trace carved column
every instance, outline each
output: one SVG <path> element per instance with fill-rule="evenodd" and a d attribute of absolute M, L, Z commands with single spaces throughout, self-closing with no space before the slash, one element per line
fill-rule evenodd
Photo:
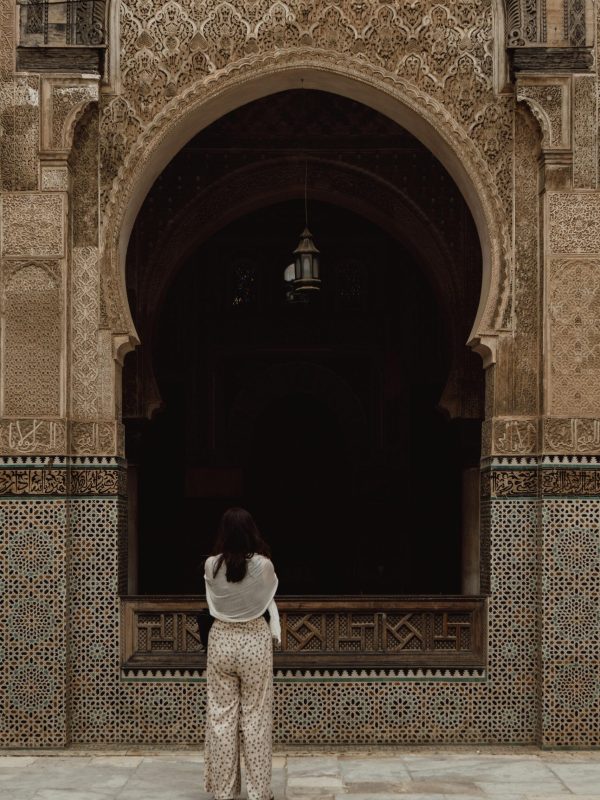
<path fill-rule="evenodd" d="M 4 0 L 0 6 L 0 298 L 3 352 L 0 364 L 0 596 L 3 623 L 0 629 L 0 746 L 61 746 L 67 741 L 67 614 L 68 530 L 66 442 L 67 370 L 67 221 L 68 197 L 66 183 L 56 174 L 40 175 L 38 152 L 40 131 L 39 76 L 14 76 L 14 5 Z"/>
<path fill-rule="evenodd" d="M 486 420 L 483 426 L 481 504 L 481 592 L 489 594 L 489 658 L 490 680 L 506 681 L 510 687 L 509 696 L 501 698 L 499 714 L 527 720 L 527 735 L 535 737 L 536 657 L 536 618 L 537 596 L 536 573 L 538 423 L 539 408 L 540 295 L 538 171 L 539 133 L 535 122 L 525 113 L 515 114 L 514 161 L 513 173 L 515 214 L 512 306 L 508 315 L 513 331 L 499 334 L 495 363 L 486 370 Z"/>
<path fill-rule="evenodd" d="M 526 101 L 539 122 L 542 133 L 540 216 L 543 253 L 542 310 L 543 345 L 539 371 L 543 375 L 538 433 L 537 617 L 538 621 L 538 739 L 547 746 L 573 745 L 590 746 L 600 743 L 597 721 L 600 708 L 598 617 L 600 612 L 600 463 L 600 365 L 597 354 L 597 333 L 600 317 L 600 197 L 597 193 L 597 154 L 595 77 L 575 74 L 556 76 L 521 75 L 518 80 L 518 97 Z"/>
<path fill-rule="evenodd" d="M 544 198 L 546 226 L 545 301 L 545 385 L 543 435 L 544 456 L 541 465 L 540 581 L 541 687 L 541 742 L 550 746 L 574 743 L 585 747 L 599 744 L 600 687 L 598 622 L 600 611 L 600 364 L 598 360 L 598 330 L 600 322 L 600 195 L 587 191 L 548 191 Z"/>

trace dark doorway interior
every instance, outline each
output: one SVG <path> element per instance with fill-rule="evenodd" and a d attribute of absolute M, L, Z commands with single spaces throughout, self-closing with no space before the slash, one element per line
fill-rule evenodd
<path fill-rule="evenodd" d="M 303 224 L 303 202 L 295 199 L 253 212 L 216 233 L 193 254 L 171 285 L 144 346 L 149 347 L 163 406 L 149 419 L 128 422 L 127 456 L 139 473 L 139 593 L 201 593 L 201 563 L 210 550 L 220 514 L 232 504 L 248 506 L 271 544 L 283 594 L 460 593 L 461 471 L 479 460 L 480 423 L 476 420 L 451 420 L 437 407 L 450 373 L 452 354 L 443 310 L 421 268 L 393 237 L 357 215 L 328 203 L 310 202 L 311 227 L 322 256 L 323 289 L 310 305 L 288 304 L 282 278 Z"/>

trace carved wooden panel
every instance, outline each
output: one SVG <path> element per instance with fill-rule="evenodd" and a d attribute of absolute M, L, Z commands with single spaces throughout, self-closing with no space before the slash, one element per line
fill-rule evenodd
<path fill-rule="evenodd" d="M 304 597 L 284 597 L 278 599 L 282 628 L 282 643 L 275 653 L 275 666 L 279 668 L 339 667 L 346 668 L 408 666 L 453 668 L 485 665 L 483 638 L 485 599 L 478 597 L 437 597 Z M 149 597 L 133 597 L 123 599 L 123 620 L 122 663 L 125 668 L 150 669 L 196 669 L 204 665 L 205 655 L 198 633 L 196 614 L 205 604 L 200 597 L 165 598 Z"/>
<path fill-rule="evenodd" d="M 105 40 L 105 19 L 106 13 L 105 0 L 66 0 L 62 2 L 55 0 L 21 0 L 19 4 L 19 44 L 31 47 L 42 46 L 101 45 Z"/>

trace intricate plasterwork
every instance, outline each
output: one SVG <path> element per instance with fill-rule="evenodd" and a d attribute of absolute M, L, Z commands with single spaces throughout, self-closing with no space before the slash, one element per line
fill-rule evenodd
<path fill-rule="evenodd" d="M 64 746 L 67 741 L 67 695 L 65 683 L 68 641 L 66 608 L 67 596 L 67 546 L 68 534 L 65 498 L 52 497 L 33 501 L 2 498 L 0 502 L 0 573 L 2 577 L 2 609 L 5 623 L 0 634 L 1 653 L 0 673 L 3 689 L 0 699 L 0 746 L 14 746 L 17 742 L 30 747 Z"/>
<path fill-rule="evenodd" d="M 71 281 L 71 406 L 74 417 L 80 419 L 94 419 L 98 409 L 98 338 L 97 334 L 99 322 L 99 258 L 97 248 L 87 247 L 73 247 Z"/>
<path fill-rule="evenodd" d="M 496 418 L 491 421 L 492 429 L 491 452 L 483 455 L 493 454 L 504 455 L 525 455 L 537 452 L 537 420 L 533 418 L 522 418 L 502 419 Z"/>
<path fill-rule="evenodd" d="M 3 454 L 47 454 L 54 455 L 66 452 L 66 424 L 64 420 L 36 419 L 17 419 L 13 420 L 0 420 L 0 449 Z"/>
<path fill-rule="evenodd" d="M 93 422 L 73 421 L 70 426 L 70 452 L 74 455 L 124 455 L 122 444 L 123 440 L 120 423 L 110 421 L 104 422 Z"/>
<path fill-rule="evenodd" d="M 72 226 L 74 246 L 98 246 L 98 170 L 99 166 L 98 139 L 98 112 L 96 107 L 90 107 L 82 116 L 77 124 L 74 136 L 74 144 L 69 159 L 69 164 L 72 174 Z"/>
<path fill-rule="evenodd" d="M 515 118 L 515 188 L 514 257 L 515 261 L 513 287 L 514 335 L 500 338 L 498 349 L 498 361 L 495 378 L 496 395 L 494 412 L 489 416 L 510 417 L 532 416 L 538 414 L 539 396 L 540 281 L 540 268 L 538 223 L 539 214 L 538 176 L 539 133 L 535 122 L 529 114 L 520 109 Z"/>
<path fill-rule="evenodd" d="M 595 189 L 597 181 L 597 116 L 596 93 L 596 79 L 592 76 L 574 76 L 573 81 L 573 187 Z"/>
<path fill-rule="evenodd" d="M 54 264 L 47 265 L 42 262 L 18 264 L 13 263 L 11 272 L 5 275 L 3 298 L 4 329 L 2 375 L 3 394 L 2 411 L 4 416 L 14 417 L 27 416 L 59 416 L 61 412 L 62 293 L 59 268 Z"/>
<path fill-rule="evenodd" d="M 543 134 L 543 146 L 544 150 L 564 149 L 569 147 L 570 139 L 570 79 L 563 79 L 558 82 L 556 78 L 550 79 L 537 79 L 529 78 L 520 80 L 518 84 L 517 94 L 518 100 L 527 102 L 542 128 Z"/>
<path fill-rule="evenodd" d="M 44 191 L 68 191 L 69 185 L 69 175 L 67 166 L 41 166 L 41 189 Z"/>
<path fill-rule="evenodd" d="M 0 198 L 2 212 L 1 217 L 1 252 L 3 256 L 50 258 L 59 258 L 64 256 L 65 240 L 65 223 L 64 200 L 62 194 L 54 194 L 49 193 L 6 193 Z"/>
<path fill-rule="evenodd" d="M 591 418 L 558 418 L 548 417 L 543 419 L 543 431 L 544 453 L 573 453 L 600 454 L 600 420 Z"/>
<path fill-rule="evenodd" d="M 575 475 L 552 483 L 569 497 L 545 498 L 541 506 L 542 524 L 539 537 L 542 596 L 540 623 L 540 651 L 541 743 L 550 746 L 564 746 L 576 740 L 579 746 L 594 746 L 598 741 L 598 715 L 600 711 L 600 686 L 598 666 L 600 655 L 600 640 L 598 636 L 598 621 L 600 617 L 600 591 L 598 577 L 600 566 L 600 502 L 597 495 L 589 499 L 576 496 L 592 478 L 584 474 L 590 470 L 571 470 Z"/>
<path fill-rule="evenodd" d="M 64 419 L 8 419 L 0 420 L 0 452 L 6 455 L 24 456 L 29 454 L 42 455 L 104 456 L 117 455 L 124 456 L 124 434 L 122 424 L 112 421 L 101 422 L 93 421 L 73 421 L 68 424 Z"/>
<path fill-rule="evenodd" d="M 43 94 L 49 93 L 50 113 L 51 122 L 48 130 L 44 129 L 42 133 L 42 144 L 51 149 L 68 151 L 71 147 L 75 125 L 78 117 L 88 104 L 98 100 L 98 82 L 94 79 L 86 81 L 84 85 L 65 85 L 66 79 L 61 80 L 60 84 L 56 85 L 57 79 L 50 79 L 50 85 Z"/>
<path fill-rule="evenodd" d="M 0 189 L 10 191 L 36 190 L 38 186 L 38 174 L 37 157 L 39 145 L 39 121 L 40 117 L 39 98 L 39 76 L 30 76 L 0 79 Z M 0 41 L 0 59 L 3 45 Z M 11 55 L 14 50 L 11 44 Z"/>
<path fill-rule="evenodd" d="M 518 47 L 537 42 L 538 40 L 538 25 L 537 4 L 528 0 L 506 0 L 505 4 L 506 12 L 506 39 L 508 47 Z"/>
<path fill-rule="evenodd" d="M 455 0 L 445 8 L 438 5 L 415 6 L 367 3 L 324 6 L 319 3 L 229 3 L 184 7 L 172 1 L 165 5 L 136 2 L 122 6 L 121 18 L 123 94 L 114 99 L 108 98 L 102 112 L 101 147 L 108 261 L 113 270 L 120 268 L 114 250 L 129 197 L 147 161 L 165 140 L 212 98 L 258 78 L 273 80 L 285 72 L 339 75 L 391 95 L 426 119 L 457 153 L 483 203 L 491 235 L 492 287 L 487 316 L 481 324 L 491 330 L 502 321 L 508 286 L 508 254 L 507 221 L 511 205 L 511 151 L 513 101 L 507 97 L 494 97 L 492 85 L 491 4 L 485 0 L 467 8 Z M 108 298 L 107 316 L 127 331 L 125 300 L 117 293 L 121 278 L 116 274 Z"/>
<path fill-rule="evenodd" d="M 575 47 L 583 47 L 586 43 L 586 0 L 567 0 L 566 5 L 568 12 L 568 21 L 567 30 L 568 40 L 571 45 Z"/>
<path fill-rule="evenodd" d="M 580 415 L 600 416 L 600 340 L 598 336 L 598 327 L 600 319 L 600 259 L 578 259 L 550 260 L 548 267 L 549 340 L 547 349 L 548 367 L 550 375 L 548 405 L 550 413 L 563 416 Z"/>
<path fill-rule="evenodd" d="M 11 76 L 14 71 L 15 51 L 15 42 L 16 22 L 15 17 L 16 5 L 8 0 L 3 0 L 0 4 L 0 83 Z"/>
<path fill-rule="evenodd" d="M 600 194 L 589 192 L 574 193 L 562 192 L 551 192 L 547 194 L 549 231 L 548 238 L 550 252 L 557 254 L 573 254 L 600 253 Z"/>

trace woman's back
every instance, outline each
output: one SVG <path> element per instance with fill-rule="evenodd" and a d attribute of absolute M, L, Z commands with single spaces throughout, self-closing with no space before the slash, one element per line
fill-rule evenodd
<path fill-rule="evenodd" d="M 204 572 L 207 599 L 210 613 L 215 619 L 208 636 L 207 659 L 207 699 L 205 757 L 205 789 L 219 798 L 232 798 L 240 793 L 240 745 L 243 749 L 248 797 L 254 800 L 268 800 L 272 797 L 271 788 L 272 695 L 273 685 L 273 638 L 279 642 L 281 634 L 277 609 L 274 597 L 278 583 L 268 547 L 262 538 L 250 514 L 245 509 L 233 508 L 224 513 L 213 555 L 206 560 Z M 269 608 L 269 623 L 262 615 Z"/>
<path fill-rule="evenodd" d="M 274 597 L 278 583 L 272 562 L 265 556 L 254 554 L 247 561 L 246 575 L 239 581 L 228 581 L 226 564 L 220 555 L 210 556 L 205 563 L 205 579 L 209 609 L 212 616 L 223 621 L 248 621 L 264 614 Z M 221 560 L 221 564 L 215 576 L 215 568 Z"/>

